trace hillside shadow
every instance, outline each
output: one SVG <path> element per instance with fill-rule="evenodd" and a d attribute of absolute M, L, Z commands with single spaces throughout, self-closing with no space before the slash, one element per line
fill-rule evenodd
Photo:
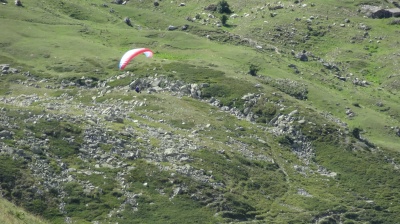
<path fill-rule="evenodd" d="M 224 27 L 230 28 L 234 28 L 238 26 L 236 25 L 225 24 Z"/>

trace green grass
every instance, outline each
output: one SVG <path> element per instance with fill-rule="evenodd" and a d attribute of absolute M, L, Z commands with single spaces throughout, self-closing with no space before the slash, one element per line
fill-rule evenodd
<path fill-rule="evenodd" d="M 42 218 L 31 215 L 30 213 L 16 206 L 10 202 L 2 198 L 3 199 L 0 199 L 1 203 L 0 204 L 0 220 L 2 223 L 19 224 L 28 223 L 37 224 L 41 224 L 50 223 Z"/>
<path fill-rule="evenodd" d="M 7 64 L 33 75 L 9 74 L 0 76 L 1 119 L 16 125 L 0 127 L 0 131 L 7 130 L 14 132 L 13 138 L 0 140 L 1 145 L 23 151 L 32 159 L 45 159 L 53 173 L 60 175 L 59 160 L 76 169 L 91 169 L 100 172 L 89 175 L 78 172 L 71 173 L 81 180 L 64 184 L 67 216 L 80 223 L 104 222 L 171 223 L 185 223 L 189 220 L 198 223 L 256 222 L 265 223 L 309 223 L 321 219 L 321 223 L 366 223 L 397 223 L 399 210 L 397 189 L 399 138 L 391 127 L 400 127 L 398 89 L 398 25 L 389 25 L 390 19 L 368 19 L 358 12 L 361 3 L 389 7 L 393 5 L 381 0 L 353 1 L 318 0 L 311 2 L 280 1 L 285 7 L 271 12 L 264 1 L 228 1 L 230 8 L 240 17 L 228 19 L 226 27 L 216 27 L 221 14 L 204 11 L 204 7 L 218 2 L 207 0 L 192 1 L 181 7 L 175 2 L 161 1 L 158 7 L 147 1 L 130 1 L 125 5 L 106 3 L 102 0 L 32 1 L 23 2 L 24 7 L 16 7 L 10 2 L 0 7 L 0 64 Z M 35 124 L 29 121 L 30 116 L 52 114 L 62 116 L 64 112 L 43 108 L 50 101 L 69 105 L 67 115 L 81 119 L 116 102 L 128 107 L 130 102 L 146 102 L 143 106 L 135 106 L 122 123 L 108 122 L 101 123 L 106 135 L 125 142 L 118 146 L 105 141 L 95 149 L 122 161 L 132 168 L 128 173 L 125 169 L 94 168 L 98 165 L 95 158 L 76 158 L 83 146 L 85 129 L 91 121 L 76 123 L 42 119 Z M 41 195 L 30 192 L 30 186 L 42 186 L 30 174 L 24 161 L 2 156 L 0 165 L 1 193 L 34 214 L 39 214 L 55 223 L 63 223 L 65 218 L 56 207 L 61 203 L 54 188 Z M 176 97 L 165 93 L 137 94 L 132 91 L 118 90 L 138 78 L 164 76 L 170 82 L 180 81 L 186 84 L 209 84 L 202 92 L 203 101 L 215 97 L 225 106 L 235 107 L 242 111 L 246 108 L 242 96 L 249 93 L 260 94 L 262 98 L 249 110 L 259 116 L 254 124 L 220 111 L 206 102 L 187 97 Z M 188 158 L 172 162 L 163 158 L 162 151 L 168 141 L 157 136 L 148 136 L 148 129 L 164 130 L 171 136 L 185 136 Z M 305 123 L 292 122 L 293 132 L 278 136 L 270 133 L 269 120 L 298 109 L 297 120 L 304 119 Z M 316 156 L 309 161 L 298 159 L 292 149 L 295 130 L 310 141 Z M 154 51 L 154 58 L 136 57 L 123 72 L 118 70 L 119 59 L 128 49 L 147 46 Z M 110 211 L 117 209 L 126 198 L 115 176 L 126 177 L 128 192 L 137 195 L 134 199 L 139 205 L 128 204 L 120 214 L 109 217 Z M 35 134 L 31 137 L 50 142 L 41 148 L 52 156 L 33 153 L 28 143 L 19 144 L 29 131 Z M 27 213 L 14 210 L 0 209 L 5 223 L 28 223 Z M 176 166 L 192 167 L 210 182 L 202 182 L 175 170 Z M 143 157 L 125 160 L 114 154 L 115 150 L 126 152 L 141 151 Z M 41 99 L 30 105 L 22 104 L 21 94 L 30 95 L 37 94 Z M 94 86 L 128 71 L 134 75 L 108 82 L 106 88 Z M 49 81 L 39 83 L 41 89 L 19 83 L 32 79 Z M 304 50 L 310 54 L 307 63 L 296 59 L 294 55 Z M 169 25 L 180 26 L 189 24 L 188 31 L 167 31 Z M 319 166 L 338 174 L 334 177 L 327 177 L 318 172 Z M 354 78 L 368 81 L 371 85 L 364 87 L 351 84 Z M 87 181 L 97 187 L 95 191 L 84 191 L 82 183 Z M 62 81 L 73 82 L 80 85 L 62 89 L 58 88 Z M 82 76 L 93 79 L 93 86 L 84 86 Z M 338 126 L 331 118 L 339 118 L 347 127 Z M 305 189 L 312 197 L 298 195 L 299 189 Z M 131 18 L 133 26 L 128 26 L 122 21 L 126 17 Z M 368 33 L 360 28 L 361 22 L 371 28 Z M 326 68 L 324 62 L 337 66 L 338 70 Z M 256 77 L 248 74 L 255 66 L 258 70 Z M 4 99 L 15 99 L 19 103 L 13 106 Z M 354 118 L 346 115 L 347 107 L 355 113 Z M 197 13 L 201 18 L 190 23 L 186 18 L 195 18 Z M 147 153 L 158 156 L 156 161 L 151 161 Z M 67 102 L 61 96 L 66 94 L 73 99 Z M 172 197 L 178 187 L 182 189 L 181 193 Z M 349 78 L 345 83 L 334 76 Z M 130 128 L 134 130 L 131 136 L 124 132 Z M 9 215 L 22 222 L 9 221 Z M 111 90 L 100 98 L 99 92 Z M 72 137 L 76 140 L 72 144 L 66 140 Z M 358 131 L 365 140 L 353 134 Z M 47 89 L 47 83 L 57 89 Z M 314 17 L 310 24 L 305 20 Z"/>

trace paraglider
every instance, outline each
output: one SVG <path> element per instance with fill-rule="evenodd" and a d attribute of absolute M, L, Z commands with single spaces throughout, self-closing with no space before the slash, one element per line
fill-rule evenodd
<path fill-rule="evenodd" d="M 148 58 L 153 56 L 153 52 L 150 49 L 146 48 L 136 48 L 138 49 L 133 49 L 126 52 L 122 57 L 119 64 L 119 69 L 122 70 L 126 67 L 129 62 L 135 57 L 143 53 L 144 54 L 148 57 Z"/>

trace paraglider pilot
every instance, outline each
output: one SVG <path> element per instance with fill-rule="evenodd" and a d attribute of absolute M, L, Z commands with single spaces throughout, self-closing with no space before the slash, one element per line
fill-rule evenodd
<path fill-rule="evenodd" d="M 129 17 L 126 17 L 124 20 L 124 21 L 127 25 L 132 27 L 131 21 Z"/>
<path fill-rule="evenodd" d="M 139 86 L 136 86 L 135 90 L 137 93 L 141 93 L 141 91 Z"/>

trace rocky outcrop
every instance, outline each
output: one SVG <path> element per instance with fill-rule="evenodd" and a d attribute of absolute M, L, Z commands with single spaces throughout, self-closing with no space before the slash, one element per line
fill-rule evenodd
<path fill-rule="evenodd" d="M 367 17 L 374 18 L 374 19 L 378 18 L 378 19 L 394 17 L 400 17 L 400 9 L 398 8 L 384 9 L 378 6 L 367 5 L 363 5 L 360 10 L 361 12 L 365 13 Z"/>

